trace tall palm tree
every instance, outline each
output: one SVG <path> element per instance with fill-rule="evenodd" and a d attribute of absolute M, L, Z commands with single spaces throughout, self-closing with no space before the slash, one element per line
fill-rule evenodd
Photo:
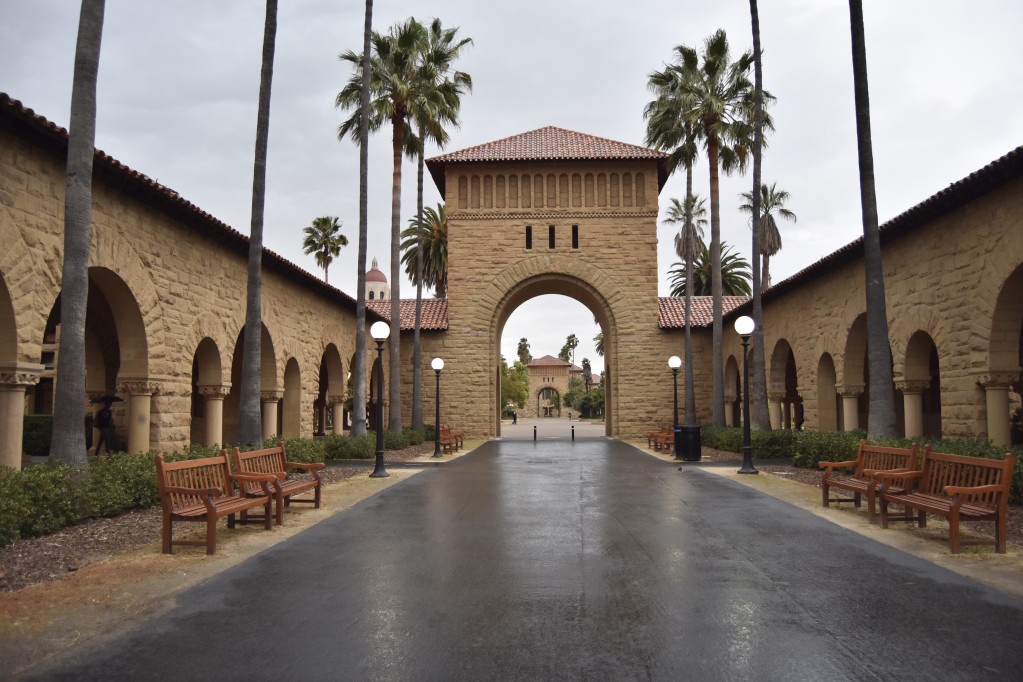
<path fill-rule="evenodd" d="M 777 254 L 782 246 L 782 241 L 775 217 L 776 216 L 796 222 L 797 218 L 796 214 L 785 207 L 785 203 L 790 199 L 790 194 L 784 190 L 778 190 L 775 182 L 769 186 L 765 183 L 760 185 L 759 202 L 759 221 L 753 221 L 752 217 L 754 213 L 754 199 L 753 192 L 742 192 L 739 197 L 746 201 L 739 207 L 741 211 L 751 215 L 751 221 L 759 225 L 758 245 L 762 259 L 762 274 L 761 285 L 764 289 L 770 286 L 769 262 L 770 257 Z"/>
<path fill-rule="evenodd" d="M 460 71 L 451 72 L 451 64 L 464 47 L 472 43 L 470 38 L 456 39 L 458 28 L 444 29 L 440 20 L 435 18 L 426 31 L 426 41 L 421 52 L 421 61 L 417 86 L 418 96 L 412 99 L 410 111 L 418 133 L 412 151 L 417 158 L 417 216 L 422 224 L 425 148 L 428 138 L 442 148 L 449 139 L 443 124 L 458 125 L 458 114 L 462 94 L 472 89 L 472 83 L 470 75 Z M 422 316 L 422 242 L 417 250 L 416 276 L 416 305 L 413 344 L 413 399 L 412 422 L 413 428 L 421 429 L 423 425 L 420 333 Z"/>
<path fill-rule="evenodd" d="M 420 52 L 425 39 L 425 28 L 411 18 L 392 27 L 386 35 L 372 32 L 373 54 L 371 58 L 368 77 L 364 79 L 362 57 L 350 51 L 340 54 L 341 60 L 360 65 L 336 98 L 335 105 L 344 110 L 356 110 L 363 101 L 362 93 L 365 79 L 369 82 L 370 97 L 368 123 L 375 131 L 387 121 L 391 126 L 392 167 L 391 220 L 391 316 L 388 349 L 389 373 L 389 409 L 388 428 L 393 431 L 401 431 L 400 368 L 400 222 L 402 157 L 407 145 L 410 105 L 416 94 Z M 357 133 L 362 117 L 359 110 L 339 126 L 338 138 Z"/>
<path fill-rule="evenodd" d="M 445 298 L 448 274 L 447 229 L 446 213 L 444 204 L 440 203 L 437 208 L 427 207 L 423 210 L 423 218 L 421 222 L 416 216 L 409 219 L 408 226 L 401 234 L 401 251 L 405 272 L 410 281 L 420 286 L 434 288 L 436 298 Z"/>
<path fill-rule="evenodd" d="M 64 240 L 61 288 L 61 346 L 54 400 L 54 416 L 51 440 L 51 453 L 55 459 L 81 468 L 86 465 L 86 441 L 82 426 L 85 416 L 84 400 L 86 377 L 85 354 L 85 324 L 88 288 L 88 266 L 91 235 L 92 173 L 95 153 L 96 89 L 105 5 L 104 0 L 82 0 L 74 66 L 66 173 Z"/>
<path fill-rule="evenodd" d="M 517 350 L 517 356 L 519 360 L 523 365 L 527 365 L 531 361 L 532 357 L 530 353 L 529 343 L 526 337 L 521 337 L 518 343 Z"/>
<path fill-rule="evenodd" d="M 729 47 L 725 31 L 720 29 L 705 40 L 702 57 L 693 49 L 683 45 L 675 47 L 677 63 L 685 75 L 680 81 L 680 86 L 685 94 L 683 118 L 700 126 L 708 161 L 710 185 L 710 207 L 713 314 L 712 387 L 712 412 L 714 425 L 724 425 L 724 400 L 722 346 L 722 305 L 719 172 L 744 171 L 753 141 L 754 89 L 747 76 L 753 61 L 752 53 L 746 52 L 736 61 L 731 61 Z M 771 118 L 764 112 L 763 123 L 765 128 L 771 128 Z M 764 101 L 773 99 L 769 93 L 763 92 Z"/>
<path fill-rule="evenodd" d="M 265 20 L 255 146 L 246 307 L 239 407 L 238 442 L 245 444 L 258 443 L 261 439 L 260 381 L 261 349 L 261 264 L 266 183 L 266 165 L 269 125 L 270 102 L 277 23 L 277 0 L 267 0 Z"/>
<path fill-rule="evenodd" d="M 770 429 L 767 391 L 762 302 L 763 282 L 769 283 L 769 276 L 760 273 L 763 234 L 762 230 L 752 229 L 753 277 L 753 296 L 752 309 L 754 324 L 752 357 L 753 375 L 749 391 L 750 407 L 749 423 L 752 428 L 757 430 Z M 751 25 L 754 51 L 754 134 L 753 157 L 753 189 L 751 193 L 751 212 L 755 226 L 763 210 L 757 189 L 762 186 L 762 152 L 764 145 L 764 115 L 762 61 L 759 18 L 757 0 L 750 0 Z M 780 250 L 780 236 L 777 245 Z"/>
<path fill-rule="evenodd" d="M 862 0 L 850 0 L 851 35 L 861 197 L 864 237 L 864 253 L 866 288 L 866 314 L 869 382 L 868 435 L 872 440 L 897 436 L 893 384 L 884 281 L 877 212 L 870 121 L 869 93 L 862 5 Z"/>
<path fill-rule="evenodd" d="M 682 225 L 674 240 L 675 252 L 685 265 L 686 270 L 685 303 L 685 341 L 684 398 L 685 424 L 696 424 L 695 393 L 695 384 L 691 344 L 691 300 L 693 293 L 693 267 L 698 256 L 706 247 L 703 239 L 704 229 L 707 225 L 705 200 L 689 193 L 685 206 L 676 198 L 671 199 L 665 223 L 672 225 Z M 687 184 L 691 185 L 692 168 L 687 166 Z"/>
<path fill-rule="evenodd" d="M 734 296 L 749 296 L 751 292 L 751 282 L 750 265 L 740 254 L 734 253 L 727 243 L 722 242 L 720 276 L 723 295 Z M 694 296 L 712 296 L 714 272 L 712 255 L 709 246 L 705 246 L 694 262 L 692 282 Z M 687 284 L 687 269 L 682 262 L 676 262 L 669 271 L 670 295 L 674 297 L 684 296 Z"/>
<path fill-rule="evenodd" d="M 593 338 L 595 345 L 595 351 L 599 356 L 604 357 L 605 353 L 604 338 L 603 331 L 596 334 Z"/>
<path fill-rule="evenodd" d="M 340 253 L 341 248 L 348 245 L 348 240 L 346 236 L 340 233 L 341 225 L 338 217 L 328 216 L 315 218 L 312 225 L 304 228 L 305 238 L 303 242 L 303 250 L 306 255 L 314 254 L 317 265 L 324 270 L 324 281 L 328 282 L 328 268 L 333 261 Z"/>

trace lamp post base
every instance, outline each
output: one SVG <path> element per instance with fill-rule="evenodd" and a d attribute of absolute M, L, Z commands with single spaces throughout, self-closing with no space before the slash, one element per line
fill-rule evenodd
<path fill-rule="evenodd" d="M 759 471 L 754 466 L 752 462 L 752 450 L 751 446 L 743 446 L 743 462 L 742 467 L 736 472 L 740 474 L 759 474 Z"/>
<path fill-rule="evenodd" d="M 389 472 L 386 471 L 384 463 L 384 455 L 383 451 L 377 451 L 374 471 L 369 476 L 373 478 L 389 477 Z"/>

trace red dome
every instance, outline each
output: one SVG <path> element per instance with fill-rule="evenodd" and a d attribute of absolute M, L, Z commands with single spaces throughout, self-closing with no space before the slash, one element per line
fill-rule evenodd
<path fill-rule="evenodd" d="M 383 272 L 379 270 L 377 260 L 375 257 L 372 261 L 371 268 L 366 274 L 366 282 L 378 282 L 387 283 L 387 279 Z"/>

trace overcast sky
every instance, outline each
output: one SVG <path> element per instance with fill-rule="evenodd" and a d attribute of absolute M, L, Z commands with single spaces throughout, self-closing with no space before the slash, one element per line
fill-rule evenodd
<path fill-rule="evenodd" d="M 678 43 L 698 47 L 718 27 L 726 30 L 735 56 L 751 47 L 748 3 L 732 0 L 707 3 L 649 0 L 625 4 L 572 0 L 522 0 L 512 3 L 374 1 L 373 26 L 380 32 L 411 14 L 422 20 L 435 16 L 475 42 L 456 66 L 472 75 L 475 89 L 463 102 L 462 126 L 452 132 L 448 152 L 550 125 L 642 145 L 648 73 L 661 69 Z M 97 146 L 118 160 L 160 182 L 244 234 L 249 232 L 253 154 L 264 6 L 255 0 L 107 0 L 98 89 Z M 1023 84 L 1019 72 L 1023 4 L 1015 0 L 868 0 L 864 2 L 879 216 L 884 222 L 1023 143 Z M 777 125 L 764 160 L 764 180 L 790 192 L 798 223 L 782 223 L 783 250 L 770 263 L 775 283 L 862 235 L 859 201 L 847 3 L 821 0 L 760 2 L 765 87 L 778 98 L 771 112 Z M 354 296 L 358 224 L 358 151 L 352 143 L 335 139 L 342 115 L 333 108 L 334 96 L 351 73 L 336 57 L 344 49 L 360 50 L 365 4 L 351 0 L 284 0 L 280 5 L 272 101 L 264 243 L 266 247 L 316 274 L 315 262 L 301 251 L 302 228 L 320 215 L 338 215 L 351 242 L 331 268 L 331 282 Z M 79 6 L 78 0 L 0 0 L 0 89 L 61 126 L 67 127 Z M 592 350 L 593 317 L 582 305 L 561 297 L 542 297 L 525 304 L 508 320 L 501 348 L 511 360 L 519 337 L 528 337 L 534 356 L 557 353 L 570 332 L 582 339 L 576 360 L 589 357 L 598 373 L 604 365 Z M 390 152 L 387 132 L 370 138 L 369 257 L 388 263 L 390 211 Z M 746 217 L 736 211 L 738 193 L 752 188 L 750 174 L 722 182 L 722 235 L 748 258 L 750 237 Z M 670 227 L 660 227 L 659 272 L 663 296 L 673 256 Z M 406 164 L 402 200 L 403 227 L 415 209 L 415 169 Z M 684 175 L 671 177 L 661 194 L 661 206 L 684 193 Z M 701 159 L 694 189 L 707 193 L 706 160 Z M 441 198 L 428 176 L 426 202 L 435 205 Z M 414 288 L 403 282 L 402 297 L 414 296 Z"/>

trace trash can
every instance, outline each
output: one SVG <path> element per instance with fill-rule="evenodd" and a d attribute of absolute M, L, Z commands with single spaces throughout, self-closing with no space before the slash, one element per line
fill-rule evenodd
<path fill-rule="evenodd" d="M 676 442 L 681 445 L 680 451 L 682 460 L 695 462 L 701 460 L 701 431 L 699 425 L 683 425 L 676 428 Z"/>

